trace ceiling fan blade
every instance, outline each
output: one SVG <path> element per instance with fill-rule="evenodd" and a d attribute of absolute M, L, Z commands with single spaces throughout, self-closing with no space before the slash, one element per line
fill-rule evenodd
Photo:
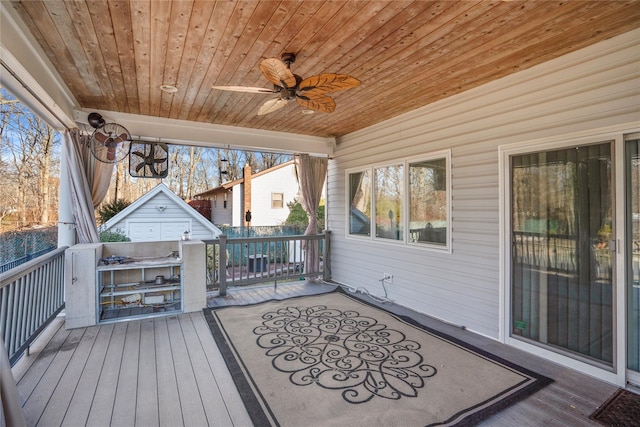
<path fill-rule="evenodd" d="M 269 81 L 275 85 L 288 88 L 292 88 L 296 86 L 296 79 L 294 75 L 284 62 L 276 58 L 268 58 L 260 62 L 260 69 L 263 74 Z"/>
<path fill-rule="evenodd" d="M 262 88 L 256 87 L 232 86 L 212 86 L 212 89 L 240 92 L 253 93 L 275 93 L 275 91 L 271 89 Z"/>
<path fill-rule="evenodd" d="M 309 109 L 327 113 L 330 113 L 334 111 L 336 106 L 335 101 L 331 97 L 325 96 L 318 97 L 311 99 L 307 98 L 303 96 L 299 96 L 295 99 L 299 104 Z"/>
<path fill-rule="evenodd" d="M 265 102 L 258 111 L 258 115 L 263 115 L 271 113 L 280 109 L 284 107 L 287 103 L 287 101 L 280 98 L 275 98 Z"/>
<path fill-rule="evenodd" d="M 327 73 L 310 77 L 303 80 L 302 81 L 299 86 L 299 90 L 306 96 L 310 98 L 321 96 L 327 93 L 352 88 L 362 84 L 359 80 L 351 76 L 344 74 L 339 74 Z"/>

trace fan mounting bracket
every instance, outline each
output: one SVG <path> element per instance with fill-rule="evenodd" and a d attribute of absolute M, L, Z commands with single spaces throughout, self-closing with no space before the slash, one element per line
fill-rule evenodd
<path fill-rule="evenodd" d="M 294 63 L 296 58 L 296 54 L 294 53 L 288 52 L 284 52 L 286 53 L 282 53 L 281 58 L 282 62 L 283 62 L 288 66 L 293 63 Z"/>

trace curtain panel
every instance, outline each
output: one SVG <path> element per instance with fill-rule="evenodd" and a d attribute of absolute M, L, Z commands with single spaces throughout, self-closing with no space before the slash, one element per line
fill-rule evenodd
<path fill-rule="evenodd" d="M 309 224 L 305 231 L 305 235 L 317 234 L 317 211 L 320 201 L 326 176 L 328 162 L 328 158 L 311 157 L 307 154 L 295 155 L 295 164 L 302 197 L 300 203 L 309 216 Z M 317 271 L 319 266 L 319 248 L 317 242 L 311 242 L 304 248 L 306 252 L 305 261 L 305 271 Z"/>
<path fill-rule="evenodd" d="M 68 160 L 68 171 L 71 190 L 71 197 L 78 243 L 99 243 L 99 238 L 95 216 L 95 209 L 106 196 L 114 167 L 114 163 L 107 163 L 99 162 L 91 153 L 87 135 L 82 135 L 77 128 L 64 133 L 64 154 Z"/>

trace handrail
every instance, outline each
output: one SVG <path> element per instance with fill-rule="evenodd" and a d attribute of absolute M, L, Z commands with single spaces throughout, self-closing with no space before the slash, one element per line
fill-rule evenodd
<path fill-rule="evenodd" d="M 226 295 L 227 286 L 238 286 L 270 282 L 275 284 L 279 281 L 293 280 L 321 276 L 328 281 L 330 271 L 328 263 L 329 257 L 329 232 L 325 230 L 324 234 L 310 235 L 291 235 L 285 236 L 228 238 L 225 234 L 214 240 L 205 240 L 207 255 L 208 285 L 219 288 L 220 295 Z"/>
<path fill-rule="evenodd" d="M 11 364 L 15 363 L 35 338 L 64 307 L 64 254 L 66 247 L 62 247 L 57 249 L 10 270 L 0 274 L 0 334 L 3 339 Z"/>

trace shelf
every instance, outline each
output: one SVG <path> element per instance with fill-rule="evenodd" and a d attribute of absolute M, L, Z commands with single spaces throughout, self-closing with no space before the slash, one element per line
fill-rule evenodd
<path fill-rule="evenodd" d="M 98 291 L 96 299 L 98 311 L 98 323 L 142 317 L 163 315 L 182 311 L 182 263 L 180 258 L 171 257 L 151 258 L 129 262 L 117 263 L 97 266 L 97 287 Z M 162 283 L 154 283 L 162 275 Z"/>
<path fill-rule="evenodd" d="M 134 289 L 123 291 L 105 291 L 103 290 L 100 294 L 101 297 L 110 296 L 118 296 L 139 293 L 143 294 L 148 293 L 154 292 L 173 291 L 181 289 L 180 285 L 176 285 L 172 286 L 158 287 L 151 289 L 152 288 L 142 289 Z"/>
<path fill-rule="evenodd" d="M 141 260 L 119 263 L 114 263 L 106 265 L 101 265 L 97 266 L 97 271 L 113 271 L 137 269 L 149 269 L 158 267 L 177 266 L 181 266 L 182 262 L 181 258 L 171 257 L 161 257 L 157 258 L 152 258 Z"/>

